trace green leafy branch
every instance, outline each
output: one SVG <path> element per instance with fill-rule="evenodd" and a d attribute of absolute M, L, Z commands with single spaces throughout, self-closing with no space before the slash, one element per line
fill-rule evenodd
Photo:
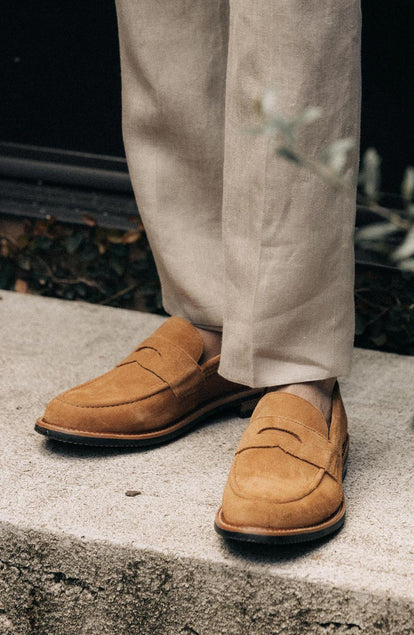
<path fill-rule="evenodd" d="M 355 148 L 356 140 L 350 137 L 339 139 L 330 143 L 315 157 L 309 157 L 300 148 L 300 138 L 303 128 L 312 124 L 323 116 L 321 107 L 308 107 L 296 117 L 289 117 L 278 110 L 278 96 L 276 89 L 269 89 L 255 105 L 261 120 L 260 124 L 248 128 L 248 133 L 265 135 L 274 138 L 276 143 L 275 154 L 303 168 L 308 169 L 334 188 L 348 189 L 353 192 L 357 186 L 357 203 L 359 209 L 375 213 L 382 220 L 357 229 L 355 239 L 357 244 L 383 255 L 391 263 L 402 270 L 414 272 L 414 167 L 407 166 L 401 184 L 401 208 L 389 208 L 379 203 L 384 193 L 380 192 L 381 174 L 381 159 L 374 147 L 367 149 L 363 157 L 359 175 L 351 175 L 346 170 L 348 153 Z"/>

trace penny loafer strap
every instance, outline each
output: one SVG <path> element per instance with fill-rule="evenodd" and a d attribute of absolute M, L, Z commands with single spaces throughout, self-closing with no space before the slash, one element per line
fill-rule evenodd
<path fill-rule="evenodd" d="M 333 478 L 337 479 L 337 472 L 338 462 L 337 458 L 338 450 L 333 443 L 305 425 L 293 420 L 283 417 L 276 416 L 274 417 L 261 417 L 248 427 L 243 436 L 236 452 L 237 455 L 248 449 L 265 448 L 279 448 L 285 452 L 299 459 L 309 463 L 328 472 Z"/>
<path fill-rule="evenodd" d="M 154 335 L 145 340 L 140 346 L 121 362 L 118 366 L 122 366 L 126 364 L 135 363 L 152 373 L 169 385 L 172 391 L 177 398 L 182 398 L 198 389 L 201 383 L 205 383 L 205 377 L 198 363 L 180 347 L 163 337 Z"/>

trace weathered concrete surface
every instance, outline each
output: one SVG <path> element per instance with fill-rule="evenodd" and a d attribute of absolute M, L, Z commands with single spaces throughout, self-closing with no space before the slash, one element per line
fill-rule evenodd
<path fill-rule="evenodd" d="M 312 633 L 412 633 L 414 621 L 413 545 L 413 466 L 414 359 L 356 349 L 352 376 L 341 383 L 350 420 L 351 452 L 346 487 L 348 515 L 345 527 L 334 539 L 307 546 L 278 549 L 227 545 L 213 531 L 213 522 L 235 446 L 247 421 L 226 417 L 208 424 L 169 445 L 144 451 L 93 449 L 47 442 L 33 431 L 34 422 L 48 400 L 63 389 L 109 369 L 160 323 L 159 317 L 127 311 L 1 292 L 0 317 L 2 340 L 0 358 L 0 634 L 76 635 L 137 633 L 225 635 Z M 139 490 L 139 496 L 126 497 L 126 490 Z"/>

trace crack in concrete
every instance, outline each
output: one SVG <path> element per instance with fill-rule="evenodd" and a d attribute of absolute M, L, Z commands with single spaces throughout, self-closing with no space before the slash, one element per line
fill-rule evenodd
<path fill-rule="evenodd" d="M 85 590 L 95 596 L 100 592 L 104 592 L 106 591 L 105 587 L 99 586 L 95 587 L 84 580 L 75 577 L 67 576 L 63 571 L 57 571 L 43 570 L 41 573 L 53 580 L 55 583 L 62 584 L 67 587 L 79 587 L 83 591 Z M 33 572 L 32 567 L 16 564 L 6 560 L 1 560 L 0 565 L 16 570 L 20 578 L 24 573 Z"/>
<path fill-rule="evenodd" d="M 181 633 L 189 633 L 193 635 L 200 635 L 198 631 L 197 631 L 193 628 L 190 625 L 186 624 L 181 631 Z"/>
<path fill-rule="evenodd" d="M 330 621 L 328 622 L 317 622 L 318 625 L 324 628 L 327 628 L 332 626 L 336 628 L 343 627 L 344 627 L 348 630 L 352 629 L 353 628 L 357 628 L 358 630 L 362 630 L 362 627 L 355 623 L 347 623 L 334 621 Z"/>
<path fill-rule="evenodd" d="M 359 631 L 363 631 L 363 627 L 356 623 L 335 621 L 330 621 L 323 622 L 315 621 L 304 621 L 303 626 L 310 629 L 316 626 L 326 630 L 329 629 L 341 629 L 341 632 L 347 631 L 351 631 L 356 628 Z"/>
<path fill-rule="evenodd" d="M 77 587 L 81 588 L 81 592 L 88 591 L 91 595 L 96 596 L 100 592 L 104 592 L 107 590 L 101 586 L 94 587 L 85 581 L 79 578 L 67 576 L 66 574 L 60 571 L 45 572 L 45 573 L 53 576 L 53 580 L 57 583 L 62 584 L 68 587 Z"/>

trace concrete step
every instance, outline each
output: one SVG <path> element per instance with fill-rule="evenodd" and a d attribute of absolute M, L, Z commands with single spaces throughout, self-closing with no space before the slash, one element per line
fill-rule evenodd
<path fill-rule="evenodd" d="M 225 544 L 213 529 L 213 516 L 219 503 L 233 453 L 246 421 L 226 415 L 167 445 L 146 451 L 85 448 L 49 442 L 32 430 L 47 401 L 60 391 L 111 368 L 162 321 L 158 316 L 0 291 L 0 313 L 2 340 L 0 355 L 0 443 L 0 634 L 142 634 L 257 635 L 303 633 L 396 633 L 412 633 L 414 622 L 412 468 L 414 393 L 414 358 L 355 349 L 353 374 L 341 383 L 350 421 L 351 449 L 346 488 L 348 515 L 344 529 L 332 539 L 309 545 L 275 548 Z M 135 497 L 125 495 L 128 490 L 140 492 Z"/>

